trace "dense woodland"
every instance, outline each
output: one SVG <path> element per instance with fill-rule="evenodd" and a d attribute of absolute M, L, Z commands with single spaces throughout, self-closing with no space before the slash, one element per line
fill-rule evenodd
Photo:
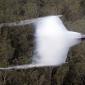
<path fill-rule="evenodd" d="M 28 19 L 35 18 L 48 15 L 55 15 L 59 14 L 63 15 L 61 19 L 62 19 L 64 23 L 69 30 L 77 31 L 83 33 L 85 33 L 85 0 L 0 0 L 0 23 L 11 22 L 16 22 L 22 20 Z M 20 70 L 4 71 L 0 71 L 0 85 L 85 85 L 85 41 L 80 44 L 76 46 L 71 49 L 70 50 L 68 54 L 67 63 L 58 67 L 51 67 L 35 68 L 24 70 Z M 33 54 L 34 44 L 33 38 L 34 28 L 30 25 L 26 25 L 28 26 L 10 27 L 4 27 L 0 28 L 0 67 L 4 67 L 16 65 L 26 64 L 31 62 L 31 58 Z"/>

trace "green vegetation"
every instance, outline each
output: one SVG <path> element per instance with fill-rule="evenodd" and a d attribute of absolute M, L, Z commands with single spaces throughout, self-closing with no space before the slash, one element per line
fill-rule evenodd
<path fill-rule="evenodd" d="M 85 0 L 0 0 L 0 23 L 7 22 L 20 21 L 18 20 L 28 19 L 36 17 L 49 15 L 54 14 L 61 14 L 63 15 L 62 19 L 67 27 L 70 29 L 68 30 L 72 30 L 80 32 L 85 33 Z M 37 68 L 29 69 L 25 70 L 9 71 L 0 71 L 0 85 L 85 85 L 85 42 L 84 42 L 77 46 L 76 46 L 70 50 L 67 61 L 68 63 L 64 65 L 54 68 L 53 67 Z M 30 63 L 31 61 L 31 56 L 32 56 L 34 47 L 33 44 L 34 43 L 33 39 L 33 35 L 34 29 L 29 26 L 24 26 L 22 27 L 15 27 L 7 28 L 9 27 L 0 28 L 0 67 L 5 67 L 14 65 Z"/>

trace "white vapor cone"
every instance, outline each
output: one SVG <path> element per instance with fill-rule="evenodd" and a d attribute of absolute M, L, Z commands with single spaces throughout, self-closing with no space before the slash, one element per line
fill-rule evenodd
<path fill-rule="evenodd" d="M 47 17 L 43 17 L 35 19 L 31 22 L 34 24 L 36 30 L 35 33 L 35 48 L 33 58 L 33 62 L 31 64 L 23 65 L 16 66 L 4 68 L 0 68 L 1 70 L 10 69 L 24 69 L 36 67 L 49 66 L 58 66 L 65 63 L 66 61 L 67 55 L 70 47 L 71 47 L 81 42 L 81 40 L 84 40 L 85 38 L 85 36 L 83 34 L 76 32 L 70 31 L 69 32 L 66 28 L 60 18 L 60 16 L 45 16 Z"/>

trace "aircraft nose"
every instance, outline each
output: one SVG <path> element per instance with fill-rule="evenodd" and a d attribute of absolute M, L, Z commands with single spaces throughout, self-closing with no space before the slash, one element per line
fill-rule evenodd
<path fill-rule="evenodd" d="M 83 34 L 82 33 L 81 38 L 82 41 L 85 40 L 85 34 Z"/>

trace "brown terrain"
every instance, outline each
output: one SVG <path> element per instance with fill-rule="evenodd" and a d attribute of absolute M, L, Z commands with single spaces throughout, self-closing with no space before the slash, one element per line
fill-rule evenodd
<path fill-rule="evenodd" d="M 63 21 L 66 26 L 69 30 L 77 31 L 78 32 L 85 33 L 85 0 L 0 0 L 0 23 L 19 21 L 21 20 L 35 18 L 48 15 L 55 15 L 59 14 L 63 15 L 62 18 Z M 0 71 L 0 85 L 85 85 L 85 41 L 80 44 L 76 46 L 71 49 L 70 50 L 68 54 L 67 63 L 61 66 L 57 67 L 51 67 L 35 68 L 24 70 L 20 70 L 4 71 Z M 31 62 L 31 57 L 33 53 L 33 50 L 32 52 L 34 45 L 33 38 L 33 34 L 34 30 L 30 24 L 29 26 L 13 27 L 4 27 L 0 28 L 0 67 L 4 67 L 11 66 L 15 65 L 26 64 Z"/>

